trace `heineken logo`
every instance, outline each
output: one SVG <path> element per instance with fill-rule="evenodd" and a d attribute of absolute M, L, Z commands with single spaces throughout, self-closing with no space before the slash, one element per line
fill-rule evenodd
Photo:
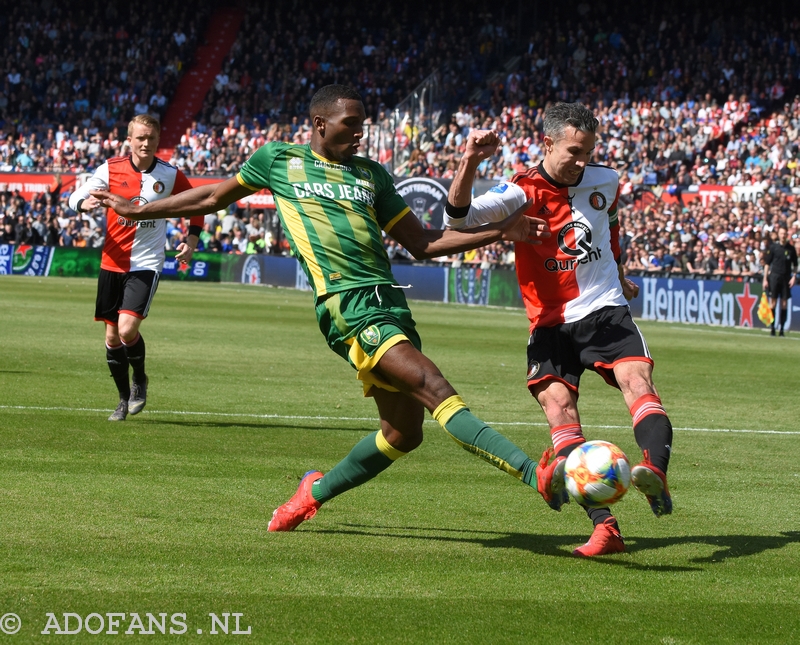
<path fill-rule="evenodd" d="M 12 245 L 0 244 L 0 275 L 7 275 L 12 273 L 12 261 L 13 247 Z"/>
<path fill-rule="evenodd" d="M 15 270 L 22 267 L 26 266 L 30 260 L 31 252 L 34 247 L 31 245 L 18 245 L 20 246 L 15 246 L 12 258 L 12 265 Z"/>
<path fill-rule="evenodd" d="M 42 276 L 47 274 L 53 251 L 53 247 L 41 246 L 19 245 L 13 247 L 11 262 L 11 273 L 18 274 Z"/>

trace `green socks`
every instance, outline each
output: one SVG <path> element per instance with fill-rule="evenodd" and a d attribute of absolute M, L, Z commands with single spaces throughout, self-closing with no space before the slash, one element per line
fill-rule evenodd
<path fill-rule="evenodd" d="M 344 492 L 362 484 L 371 479 L 387 468 L 397 459 L 405 454 L 391 446 L 382 435 L 380 430 L 364 438 L 355 445 L 347 456 L 319 480 L 312 485 L 312 495 L 316 501 L 323 503 Z"/>
<path fill-rule="evenodd" d="M 471 414 L 460 396 L 456 395 L 444 401 L 433 413 L 434 418 L 461 447 L 525 483 L 535 487 L 535 471 L 536 463 L 511 441 Z M 391 446 L 383 436 L 381 431 L 377 431 L 360 440 L 342 461 L 312 485 L 312 495 L 316 501 L 322 503 L 375 477 L 405 453 Z"/>
<path fill-rule="evenodd" d="M 535 471 L 536 463 L 532 460 L 518 447 L 505 437 L 471 414 L 460 395 L 454 395 L 443 402 L 433 413 L 433 417 L 456 442 L 463 448 L 529 485 L 535 486 Z"/>

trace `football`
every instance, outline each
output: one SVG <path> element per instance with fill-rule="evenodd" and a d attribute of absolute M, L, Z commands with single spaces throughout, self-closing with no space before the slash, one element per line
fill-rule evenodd
<path fill-rule="evenodd" d="M 568 456 L 565 465 L 565 478 L 568 491 L 578 503 L 588 507 L 599 508 L 615 503 L 623 497 L 630 484 L 630 467 L 626 456 L 620 448 L 610 442 L 599 440 L 593 440 L 576 447 Z"/>

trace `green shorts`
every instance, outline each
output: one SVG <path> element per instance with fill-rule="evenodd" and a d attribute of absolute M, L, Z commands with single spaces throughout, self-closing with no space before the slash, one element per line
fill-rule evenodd
<path fill-rule="evenodd" d="M 376 285 L 333 294 L 316 306 L 316 314 L 320 328 L 330 348 L 350 363 L 357 372 L 357 378 L 363 382 L 365 397 L 374 386 L 390 391 L 398 391 L 372 371 L 385 352 L 399 342 L 409 341 L 421 352 L 421 341 L 416 331 L 414 322 L 404 294 L 401 289 L 390 285 Z"/>

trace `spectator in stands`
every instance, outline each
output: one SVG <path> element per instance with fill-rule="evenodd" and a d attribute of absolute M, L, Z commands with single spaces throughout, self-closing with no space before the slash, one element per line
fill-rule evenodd
<path fill-rule="evenodd" d="M 232 251 L 240 255 L 246 253 L 247 247 L 249 241 L 244 232 L 244 229 L 239 226 L 235 226 L 233 229 L 233 237 L 231 240 Z"/>
<path fill-rule="evenodd" d="M 16 240 L 16 236 L 14 228 L 14 224 L 10 221 L 6 221 L 3 225 L 2 231 L 0 231 L 0 244 L 15 244 Z"/>
<path fill-rule="evenodd" d="M 451 178 L 463 150 L 447 141 L 452 121 L 463 139 L 472 127 L 494 128 L 505 138 L 501 153 L 481 164 L 478 175 L 492 179 L 535 165 L 541 160 L 541 116 L 545 105 L 565 92 L 590 103 L 602 125 L 594 160 L 619 167 L 623 178 L 620 217 L 634 231 L 638 222 L 658 218 L 654 240 L 640 240 L 648 260 L 659 245 L 669 254 L 669 225 L 683 237 L 697 241 L 705 230 L 689 202 L 671 214 L 660 208 L 646 212 L 636 202 L 657 180 L 657 172 L 679 202 L 691 197 L 690 185 L 706 182 L 727 186 L 749 186 L 766 194 L 742 209 L 728 203 L 719 215 L 726 233 L 737 228 L 757 263 L 760 251 L 754 237 L 764 226 L 790 225 L 798 216 L 784 196 L 799 187 L 800 109 L 797 52 L 784 56 L 793 73 L 781 81 L 783 99 L 776 103 L 772 93 L 776 81 L 753 72 L 775 58 L 771 42 L 792 40 L 792 16 L 770 7 L 740 23 L 724 24 L 726 37 L 709 46 L 712 22 L 700 19 L 693 35 L 682 33 L 681 20 L 663 16 L 668 7 L 647 13 L 634 4 L 610 7 L 607 16 L 620 27 L 612 33 L 593 21 L 581 27 L 584 34 L 562 42 L 520 30 L 519 46 L 507 36 L 518 31 L 511 21 L 497 30 L 486 30 L 469 0 L 456 17 L 433 5 L 419 11 L 410 30 L 393 8 L 368 11 L 365 30 L 353 37 L 336 6 L 328 18 L 309 16 L 293 23 L 291 3 L 280 1 L 266 15 L 255 7 L 249 10 L 235 50 L 227 61 L 228 89 L 209 93 L 207 107 L 222 101 L 223 124 L 234 123 L 233 134 L 212 129 L 210 119 L 197 121 L 175 151 L 174 164 L 201 174 L 231 174 L 264 142 L 306 137 L 302 114 L 308 86 L 334 73 L 363 88 L 369 116 L 384 132 L 391 130 L 386 114 L 407 94 L 405 88 L 435 68 L 454 89 L 446 97 L 453 109 L 440 126 L 421 124 L 415 150 L 411 124 L 398 137 L 406 147 L 395 164 L 409 174 Z M 28 25 L 22 6 L 12 8 L 6 17 L 8 25 L 25 24 L 33 65 L 8 59 L 0 90 L 0 165 L 9 172 L 28 166 L 35 171 L 91 172 L 106 159 L 124 153 L 118 129 L 136 109 L 135 95 L 153 111 L 153 96 L 169 97 L 188 62 L 208 12 L 208 3 L 200 3 L 191 15 L 157 5 L 160 29 L 126 20 L 125 11 L 97 12 L 94 26 L 61 24 L 53 7 L 45 8 L 40 24 Z M 278 37 L 266 45 L 253 36 L 253 27 L 267 21 L 280 26 Z M 491 80 L 491 60 L 512 60 L 511 54 L 520 56 L 518 65 Z M 710 47 L 725 63 L 699 71 L 700 54 Z M 538 18 L 549 20 L 557 34 L 562 17 L 547 7 L 538 7 Z M 9 55 L 18 45 L 15 31 L 0 34 Z M 480 53 L 487 37 L 504 58 Z M 148 51 L 164 52 L 152 67 L 141 64 Z M 30 108 L 21 106 L 20 90 L 31 86 Z M 72 0 L 59 6 L 76 14 L 85 9 Z M 524 26 L 528 7 L 509 13 Z M 471 51 L 467 35 L 483 33 Z M 440 46 L 453 54 L 445 61 L 440 57 Z M 349 46 L 355 53 L 351 61 L 344 55 Z M 702 86 L 695 84 L 699 72 L 705 75 Z M 653 42 L 639 36 L 643 33 L 655 34 Z M 723 265 L 733 262 L 726 252 Z"/>

